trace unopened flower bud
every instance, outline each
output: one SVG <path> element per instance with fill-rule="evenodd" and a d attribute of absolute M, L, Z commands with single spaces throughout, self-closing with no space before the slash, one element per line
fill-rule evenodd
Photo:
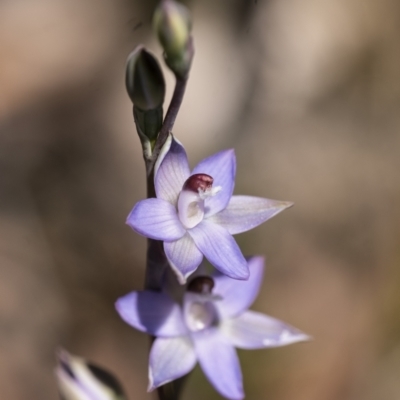
<path fill-rule="evenodd" d="M 90 363 L 79 357 L 73 356 L 68 353 L 63 349 L 57 354 L 58 364 L 55 371 L 60 395 L 62 400 L 126 400 L 122 387 L 114 376 L 102 368 Z"/>
<path fill-rule="evenodd" d="M 190 69 L 193 53 L 190 31 L 191 31 L 191 22 L 189 10 L 182 4 L 171 0 L 167 0 L 162 2 L 155 12 L 153 22 L 161 44 L 164 50 L 164 56 L 167 64 L 172 71 L 179 76 L 185 76 Z"/>
<path fill-rule="evenodd" d="M 190 18 L 190 14 L 188 10 L 184 5 L 177 2 L 170 0 L 166 1 L 163 1 L 156 10 L 154 14 L 154 25 L 161 43 L 165 51 L 170 55 L 178 55 L 184 50 L 189 39 L 191 27 Z"/>
<path fill-rule="evenodd" d="M 157 60 L 153 54 L 148 51 L 142 46 L 138 46 L 128 57 L 126 68 L 126 86 L 128 94 L 134 105 L 140 109 L 145 111 L 149 110 L 153 110 L 161 107 L 164 101 L 165 93 L 165 83 L 162 71 Z"/>

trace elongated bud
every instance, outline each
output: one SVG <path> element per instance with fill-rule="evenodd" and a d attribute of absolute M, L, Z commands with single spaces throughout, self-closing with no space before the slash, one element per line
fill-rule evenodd
<path fill-rule="evenodd" d="M 165 93 L 165 83 L 162 71 L 157 60 L 153 54 L 148 51 L 142 46 L 139 46 L 128 56 L 126 68 L 126 88 L 129 96 L 135 106 L 144 111 L 157 109 L 161 107 L 164 101 Z"/>
<path fill-rule="evenodd" d="M 190 34 L 191 30 L 191 20 L 189 10 L 182 4 L 171 0 L 161 1 L 161 3 L 154 13 L 153 23 L 161 44 L 164 50 L 164 54 L 165 60 L 169 68 L 178 76 L 184 77 L 189 71 L 193 55 L 192 39 Z"/>
<path fill-rule="evenodd" d="M 57 353 L 58 363 L 55 371 L 60 395 L 62 400 L 127 400 L 120 384 L 112 374 L 102 368 L 90 363 L 79 357 L 73 356 L 68 353 L 63 349 Z"/>

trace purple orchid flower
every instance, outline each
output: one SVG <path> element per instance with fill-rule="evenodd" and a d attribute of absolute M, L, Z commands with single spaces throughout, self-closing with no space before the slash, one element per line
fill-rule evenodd
<path fill-rule="evenodd" d="M 184 284 L 188 276 L 193 273 L 200 264 L 204 255 L 218 270 L 234 279 L 248 279 L 249 273 L 247 263 L 232 235 L 247 231 L 259 225 L 293 204 L 293 203 L 248 196 L 232 196 L 236 169 L 236 162 L 234 150 L 222 151 L 202 161 L 190 172 L 186 152 L 182 145 L 170 135 L 157 161 L 155 168 L 155 187 L 157 198 L 146 199 L 137 203 L 127 218 L 127 223 L 137 232 L 152 239 L 164 241 L 165 254 L 180 283 Z"/>
<path fill-rule="evenodd" d="M 264 266 L 264 258 L 256 256 L 247 260 L 251 273 L 250 278 L 246 281 L 234 280 L 220 273 L 204 277 L 194 277 L 186 288 L 182 306 L 176 303 L 165 293 L 148 291 L 132 292 L 116 301 L 116 308 L 123 320 L 135 328 L 156 337 L 150 352 L 149 365 L 149 391 L 176 379 L 190 372 L 198 361 L 209 381 L 222 396 L 231 399 L 244 399 L 241 369 L 235 348 L 254 349 L 282 346 L 301 341 L 309 340 L 309 336 L 281 321 L 260 313 L 247 310 L 257 295 L 262 281 Z"/>

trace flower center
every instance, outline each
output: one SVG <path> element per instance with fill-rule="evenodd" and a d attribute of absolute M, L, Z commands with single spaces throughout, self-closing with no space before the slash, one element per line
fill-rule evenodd
<path fill-rule="evenodd" d="M 187 286 L 187 291 L 196 293 L 201 294 L 211 294 L 214 286 L 214 280 L 209 276 L 196 276 L 195 278 L 191 279 Z"/>
<path fill-rule="evenodd" d="M 189 329 L 194 332 L 206 329 L 214 325 L 217 321 L 217 314 L 213 304 L 209 302 L 194 302 L 189 305 L 186 312 L 186 322 Z"/>
<path fill-rule="evenodd" d="M 178 213 L 180 220 L 185 227 L 185 228 L 189 229 L 194 227 L 201 222 L 204 216 L 204 203 L 207 198 L 216 195 L 221 189 L 221 187 L 212 188 L 213 178 L 206 174 L 194 174 L 187 179 L 183 186 L 182 190 L 179 195 L 177 207 L 178 207 Z"/>

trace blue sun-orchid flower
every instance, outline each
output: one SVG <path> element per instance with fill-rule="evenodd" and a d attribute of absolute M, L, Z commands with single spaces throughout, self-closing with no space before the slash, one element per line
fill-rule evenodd
<path fill-rule="evenodd" d="M 264 266 L 264 258 L 258 256 L 247 259 L 251 274 L 247 281 L 235 280 L 217 272 L 213 275 L 196 277 L 187 285 L 182 304 L 175 303 L 167 293 L 150 291 L 132 292 L 119 299 L 116 303 L 116 309 L 124 321 L 135 328 L 156 337 L 150 352 L 149 363 L 149 391 L 176 379 L 190 372 L 198 362 L 210 382 L 221 395 L 229 399 L 244 399 L 241 370 L 235 347 L 245 349 L 257 349 L 282 346 L 301 341 L 309 340 L 309 336 L 279 320 L 260 313 L 248 310 L 256 297 L 262 282 Z"/>
<path fill-rule="evenodd" d="M 137 232 L 149 238 L 163 241 L 165 254 L 180 283 L 184 284 L 188 276 L 196 270 L 205 256 L 212 265 L 231 278 L 244 280 L 249 278 L 248 264 L 232 235 L 247 231 L 259 225 L 293 204 L 293 203 L 249 196 L 233 196 L 236 167 L 235 150 L 225 150 L 203 160 L 190 172 L 186 152 L 182 145 L 170 135 L 156 163 L 154 184 L 157 198 L 148 198 L 137 203 L 127 218 L 127 223 Z"/>

